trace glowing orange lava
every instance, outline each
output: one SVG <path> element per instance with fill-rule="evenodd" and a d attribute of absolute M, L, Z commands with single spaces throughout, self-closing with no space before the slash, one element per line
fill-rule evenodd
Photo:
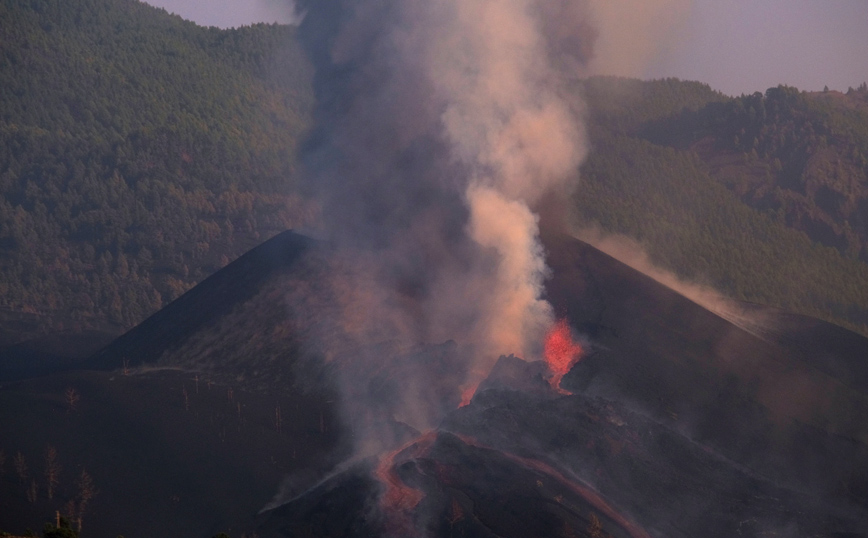
<path fill-rule="evenodd" d="M 580 358 L 582 351 L 581 345 L 573 341 L 571 330 L 566 320 L 562 318 L 550 329 L 546 336 L 544 346 L 544 358 L 550 370 L 553 374 L 549 381 L 553 388 L 559 391 L 561 379 Z"/>
<path fill-rule="evenodd" d="M 436 439 L 436 435 L 432 430 L 388 453 L 381 456 L 378 465 L 374 471 L 374 475 L 384 485 L 384 490 L 380 498 L 380 506 L 388 520 L 388 525 L 399 534 L 407 534 L 412 527 L 409 514 L 425 496 L 422 492 L 405 484 L 401 479 L 397 472 L 395 459 L 400 455 L 402 460 L 418 458 L 425 454 Z"/>
<path fill-rule="evenodd" d="M 463 407 L 469 404 L 473 397 L 479 385 L 479 382 L 475 382 L 462 390 L 461 401 L 458 407 Z"/>

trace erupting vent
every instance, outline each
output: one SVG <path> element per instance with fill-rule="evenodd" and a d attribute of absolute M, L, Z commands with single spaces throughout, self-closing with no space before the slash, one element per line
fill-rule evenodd
<path fill-rule="evenodd" d="M 565 319 L 560 319 L 547 333 L 544 346 L 544 358 L 550 370 L 553 374 L 549 381 L 553 388 L 561 392 L 560 383 L 562 378 L 581 357 L 582 350 L 581 345 L 573 341 L 572 332 Z"/>

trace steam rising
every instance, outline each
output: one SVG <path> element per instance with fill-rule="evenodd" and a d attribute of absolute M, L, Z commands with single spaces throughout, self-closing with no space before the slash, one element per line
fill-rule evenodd
<path fill-rule="evenodd" d="M 513 350 L 529 356 L 536 351 L 533 346 L 553 321 L 551 305 L 539 298 L 542 290 L 542 279 L 546 270 L 542 249 L 538 241 L 537 218 L 522 201 L 511 200 L 495 189 L 483 187 L 470 187 L 467 198 L 471 209 L 471 218 L 468 228 L 470 236 L 480 247 L 493 249 L 499 256 L 499 262 L 486 287 L 493 291 L 486 305 L 481 322 L 479 339 L 486 344 L 482 351 L 490 357 Z"/>

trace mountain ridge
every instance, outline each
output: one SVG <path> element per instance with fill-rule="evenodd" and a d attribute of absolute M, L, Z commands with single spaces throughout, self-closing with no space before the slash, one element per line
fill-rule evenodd
<path fill-rule="evenodd" d="M 297 184 L 295 149 L 304 138 L 312 107 L 311 70 L 290 26 L 256 25 L 230 30 L 200 27 L 134 0 L 89 0 L 75 9 L 65 2 L 8 0 L 0 5 L 5 40 L 0 51 L 0 78 L 5 88 L 0 119 L 0 306 L 14 331 L 7 335 L 11 345 L 52 332 L 99 330 L 119 332 L 137 323 L 263 239 L 317 220 L 317 206 Z M 707 282 L 729 297 L 785 308 L 868 333 L 868 267 L 860 258 L 864 215 L 866 135 L 863 128 L 865 91 L 807 93 L 783 87 L 732 99 L 702 83 L 672 79 L 647 81 L 593 76 L 570 88 L 585 100 L 592 151 L 577 175 L 574 203 L 578 221 L 638 239 L 658 264 L 687 279 Z"/>

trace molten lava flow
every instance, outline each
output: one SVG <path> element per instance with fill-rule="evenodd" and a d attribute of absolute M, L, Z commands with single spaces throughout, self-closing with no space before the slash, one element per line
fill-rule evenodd
<path fill-rule="evenodd" d="M 411 459 L 420 457 L 426 453 L 436 438 L 435 431 L 429 431 L 419 437 L 408 442 L 391 452 L 381 456 L 374 473 L 378 480 L 383 484 L 385 489 L 380 498 L 379 503 L 387 519 L 387 524 L 398 534 L 411 535 L 412 525 L 408 514 L 417 506 L 424 496 L 422 492 L 407 485 L 403 482 L 397 472 L 396 456 L 402 455 L 402 459 Z"/>
<path fill-rule="evenodd" d="M 581 346 L 573 341 L 571 330 L 565 319 L 561 319 L 547 333 L 544 345 L 544 358 L 550 370 L 553 374 L 549 381 L 553 388 L 561 392 L 565 392 L 560 387 L 561 379 L 579 359 L 582 352 Z"/>

